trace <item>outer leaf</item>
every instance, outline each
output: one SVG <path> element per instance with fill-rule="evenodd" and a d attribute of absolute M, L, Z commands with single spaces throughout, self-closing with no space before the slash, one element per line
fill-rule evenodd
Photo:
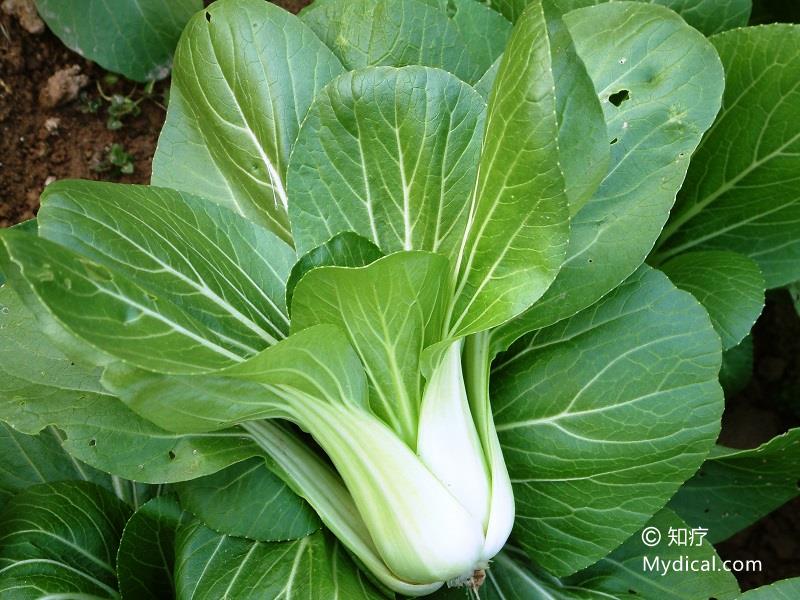
<path fill-rule="evenodd" d="M 661 237 L 656 258 L 661 261 L 690 249 L 729 249 L 745 254 L 759 263 L 769 289 L 800 279 L 800 238 L 797 233 L 800 216 L 800 180 L 797 176 L 800 162 L 800 27 L 791 24 L 741 29 L 716 36 L 712 40 L 725 65 L 726 85 L 722 113 L 695 156 L 674 212 Z"/>
<path fill-rule="evenodd" d="M 193 18 L 186 29 L 176 52 L 169 108 L 153 163 L 153 184 L 198 194 L 220 203 L 269 228 L 286 241 L 291 241 L 286 212 L 285 175 L 289 154 L 300 124 L 317 92 L 343 70 L 340 63 L 315 35 L 294 16 L 272 4 L 257 0 L 220 0 Z"/>
<path fill-rule="evenodd" d="M 42 196 L 42 207 L 38 214 L 39 235 L 132 279 L 153 294 L 179 307 L 198 321 L 206 323 L 211 339 L 227 340 L 240 346 L 240 353 L 253 354 L 288 335 L 289 321 L 284 301 L 285 283 L 295 256 L 291 249 L 268 231 L 209 201 L 175 191 L 151 187 L 122 185 L 83 181 L 59 181 L 47 187 Z"/>
<path fill-rule="evenodd" d="M 458 282 L 450 317 L 450 333 L 455 336 L 483 330 L 503 322 L 523 311 L 541 296 L 553 280 L 563 261 L 569 229 L 564 179 L 558 166 L 557 121 L 552 58 L 544 11 L 539 2 L 531 6 L 515 28 L 500 66 L 489 105 L 474 205 L 471 211 L 468 233 L 458 264 Z"/>
<path fill-rule="evenodd" d="M 572 318 L 523 338 L 501 357 L 492 375 L 492 398 L 497 428 L 515 490 L 517 506 L 516 538 L 538 564 L 556 575 L 570 574 L 597 561 L 643 525 L 698 467 L 717 437 L 724 398 L 716 378 L 720 364 L 720 343 L 704 309 L 687 293 L 675 289 L 664 275 L 645 266 L 598 304 Z"/>
<path fill-rule="evenodd" d="M 775 583 L 751 590 L 740 596 L 739 600 L 791 600 L 797 597 L 800 592 L 800 578 L 793 578 L 780 581 Z"/>
<path fill-rule="evenodd" d="M 349 70 L 378 65 L 391 66 L 420 65 L 445 69 L 466 82 L 476 81 L 486 68 L 474 61 L 473 54 L 468 48 L 468 43 L 473 41 L 464 39 L 457 25 L 450 20 L 437 2 L 414 0 L 319 0 L 301 13 L 301 18 L 337 56 Z"/>
<path fill-rule="evenodd" d="M 690 524 L 709 528 L 708 539 L 713 543 L 722 541 L 758 520 L 800 494 L 797 484 L 800 472 L 800 428 L 795 428 L 754 449 L 738 451 L 718 445 L 696 475 L 683 486 L 671 501 L 670 506 Z"/>
<path fill-rule="evenodd" d="M 116 588 L 115 560 L 120 537 L 125 523 L 131 511 L 123 502 L 96 485 L 86 482 L 61 482 L 31 487 L 14 497 L 0 514 L 0 593 L 7 597 L 38 597 L 61 594 L 75 597 L 82 593 L 94 598 L 119 598 Z"/>
<path fill-rule="evenodd" d="M 753 370 L 753 340 L 751 334 L 744 338 L 740 344 L 724 352 L 722 365 L 719 376 L 720 383 L 725 391 L 726 397 L 730 397 L 745 388 L 752 378 Z"/>
<path fill-rule="evenodd" d="M 344 232 L 337 235 L 303 255 L 292 268 L 286 287 L 286 304 L 291 310 L 291 304 L 295 288 L 301 279 L 312 269 L 324 266 L 363 267 L 384 256 L 379 248 L 364 238 L 352 232 Z"/>
<path fill-rule="evenodd" d="M 452 256 L 460 250 L 469 211 L 469 196 L 474 186 L 484 120 L 485 105 L 475 90 L 444 71 L 414 66 L 400 69 L 379 67 L 344 74 L 319 94 L 301 129 L 289 167 L 290 216 L 298 250 L 307 251 L 343 231 L 353 231 L 373 242 L 386 253 L 402 250 L 429 250 Z"/>
<path fill-rule="evenodd" d="M 691 25 L 707 35 L 713 34 L 724 30 L 747 25 L 752 6 L 752 0 L 639 0 L 637 1 L 665 6 L 677 12 Z M 513 21 L 522 11 L 525 5 L 529 4 L 532 0 L 490 0 L 490 4 Z M 607 0 L 556 0 L 560 9 L 565 12 L 606 2 Z"/>
<path fill-rule="evenodd" d="M 114 485 L 122 495 L 129 492 L 138 494 L 130 500 L 140 501 L 139 493 L 144 496 L 148 493 L 139 486 L 118 480 L 113 481 L 111 477 L 75 459 L 62 449 L 62 439 L 58 431 L 51 427 L 36 436 L 19 433 L 4 423 L 0 422 L 0 454 L 3 458 L 3 463 L 0 467 L 0 508 L 14 495 L 25 488 L 38 484 L 66 480 L 84 480 L 94 482 L 114 492 Z"/>
<path fill-rule="evenodd" d="M 281 541 L 300 538 L 319 529 L 320 523 L 319 519 L 310 507 L 287 488 L 285 484 L 266 467 L 263 458 L 254 458 L 231 466 L 215 474 L 185 482 L 176 487 L 182 506 L 201 519 L 206 525 L 219 532 L 261 541 Z"/>
<path fill-rule="evenodd" d="M 646 528 L 654 528 L 660 532 L 662 541 L 655 547 L 644 545 L 641 533 L 634 534 L 623 545 L 591 567 L 568 579 L 568 583 L 604 592 L 622 600 L 632 600 L 642 598 L 657 598 L 667 600 L 685 600 L 695 598 L 714 598 L 721 600 L 736 598 L 739 594 L 739 588 L 735 577 L 731 572 L 723 570 L 721 561 L 707 537 L 701 545 L 681 546 L 668 544 L 668 533 L 670 529 L 690 529 L 685 523 L 669 509 L 662 509 L 648 523 Z M 708 569 L 688 572 L 670 570 L 666 575 L 661 566 L 655 571 L 648 570 L 646 559 L 652 564 L 656 556 L 661 561 L 669 562 L 678 560 L 697 561 L 697 565 L 708 565 Z"/>
<path fill-rule="evenodd" d="M 36 0 L 36 8 L 50 29 L 72 50 L 99 64 L 106 69 L 120 73 L 131 79 L 142 82 L 167 77 L 172 63 L 172 56 L 182 30 L 192 15 L 203 7 L 203 0 L 173 0 L 166 2 L 159 0 L 73 0 L 66 2 L 59 0 Z"/>
<path fill-rule="evenodd" d="M 55 348 L 17 296 L 5 287 L 0 289 L 0 304 L 6 309 L 0 311 L 0 418 L 24 433 L 35 434 L 54 424 L 67 435 L 62 445 L 74 457 L 95 467 L 129 479 L 158 483 L 183 480 L 214 472 L 230 464 L 260 453 L 259 449 L 241 432 L 234 431 L 182 436 L 170 433 L 141 418 L 104 390 L 98 382 L 99 372 L 74 363 Z M 139 503 L 132 494 L 127 494 L 134 505 Z"/>
<path fill-rule="evenodd" d="M 293 304 L 293 328 L 300 330 L 319 324 L 334 324 L 346 332 L 366 371 L 370 382 L 370 404 L 373 412 L 383 419 L 412 448 L 416 447 L 419 407 L 423 386 L 420 358 L 423 349 L 441 339 L 443 310 L 447 300 L 448 261 L 444 257 L 427 253 L 396 253 L 360 269 L 325 267 L 310 272 L 298 285 Z"/>
<path fill-rule="evenodd" d="M 660 232 L 688 167 L 688 159 L 718 111 L 723 87 L 722 69 L 711 45 L 673 13 L 661 7 L 622 2 L 605 4 L 572 12 L 566 18 L 570 33 L 603 104 L 612 150 L 611 169 L 595 195 L 572 220 L 568 257 L 555 282 L 536 306 L 495 333 L 495 344 L 502 349 L 524 332 L 550 325 L 592 304 L 630 275 L 643 261 Z M 626 89 L 630 96 L 617 107 L 609 101 L 610 96 Z"/>
<path fill-rule="evenodd" d="M 295 541 L 280 543 L 262 543 L 219 535 L 196 522 L 179 530 L 177 543 L 176 582 L 177 595 L 179 599 L 214 600 L 227 596 L 239 600 L 249 600 L 306 598 L 310 600 L 377 600 L 383 597 L 364 577 L 335 538 L 325 531 Z"/>
<path fill-rule="evenodd" d="M 708 311 L 714 325 L 722 340 L 723 349 L 727 350 L 739 344 L 750 331 L 764 306 L 764 289 L 765 283 L 757 264 L 746 256 L 732 252 L 722 251 L 706 251 L 704 252 L 691 252 L 677 256 L 663 265 L 663 270 L 677 287 L 693 294 Z"/>
<path fill-rule="evenodd" d="M 512 27 L 510 22 L 484 3 L 473 0 L 447 0 L 443 2 L 451 20 L 460 33 L 467 46 L 467 50 L 480 75 L 486 72 L 492 64 L 503 52 L 507 43 Z"/>
<path fill-rule="evenodd" d="M 120 542 L 116 560 L 119 588 L 123 597 L 139 600 L 167 600 L 175 597 L 173 576 L 175 552 L 175 536 L 177 528 L 189 519 L 175 499 L 169 496 L 161 496 L 151 500 L 134 513 L 125 526 Z"/>

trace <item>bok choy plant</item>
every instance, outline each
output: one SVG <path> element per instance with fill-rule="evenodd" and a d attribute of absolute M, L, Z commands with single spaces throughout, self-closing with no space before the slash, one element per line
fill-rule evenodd
<path fill-rule="evenodd" d="M 732 348 L 761 310 L 758 300 L 729 312 L 716 294 L 689 294 L 704 287 L 670 262 L 687 250 L 669 238 L 702 209 L 685 196 L 673 223 L 664 228 L 698 145 L 716 118 L 723 98 L 724 68 L 714 44 L 667 7 L 642 3 L 507 2 L 498 11 L 473 0 L 318 0 L 297 17 L 261 0 L 220 0 L 192 17 L 177 48 L 168 114 L 154 160 L 151 187 L 62 180 L 46 187 L 36 222 L 0 232 L 3 371 L 9 375 L 0 402 L 4 444 L 37 445 L 30 455 L 53 456 L 41 486 L 16 483 L 0 524 L 0 589 L 87 594 L 91 597 L 180 598 L 370 598 L 462 594 L 446 588 L 466 586 L 479 597 L 606 597 L 644 585 L 617 566 L 642 553 L 635 535 L 644 526 L 684 527 L 695 506 L 684 486 L 714 447 L 723 407 L 720 334 Z M 739 588 L 729 571 L 699 575 L 684 597 L 733 597 Z M 25 519 L 73 537 L 70 545 L 39 544 Z M 78 508 L 56 524 L 46 516 L 59 503 Z M 664 263 L 675 282 L 645 261 L 661 235 L 652 264 Z M 712 546 L 687 549 L 697 559 L 717 558 Z M 764 279 L 752 278 L 753 294 L 763 296 Z M 750 455 L 723 454 L 719 460 L 751 460 Z M 737 322 L 729 340 L 722 327 Z"/>

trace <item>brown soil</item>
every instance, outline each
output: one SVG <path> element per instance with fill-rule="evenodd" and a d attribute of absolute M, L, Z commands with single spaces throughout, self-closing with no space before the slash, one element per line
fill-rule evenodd
<path fill-rule="evenodd" d="M 148 183 L 152 156 L 165 113 L 160 101 L 169 82 L 158 83 L 151 98 L 141 100 L 139 116 L 125 118 L 123 128 L 111 132 L 106 125 L 106 102 L 96 113 L 86 112 L 88 105 L 99 100 L 98 81 L 106 94 L 129 94 L 135 87 L 134 100 L 141 97 L 142 89 L 122 80 L 113 85 L 104 81 L 105 71 L 67 50 L 49 31 L 36 35 L 27 32 L 13 18 L 0 13 L 0 228 L 34 217 L 39 196 L 47 181 L 63 178 L 109 179 L 127 183 Z M 734 447 L 752 447 L 789 428 L 800 424 L 800 321 L 786 293 L 771 294 L 765 312 L 754 331 L 756 357 L 753 382 L 741 393 L 728 402 L 720 441 Z M 738 575 L 744 590 L 783 578 L 800 575 L 800 498 L 787 505 L 719 546 L 722 558 L 762 560 L 764 572 Z M 74 66 L 71 76 L 87 76 L 82 97 L 50 108 L 40 103 L 40 96 L 48 87 L 48 79 Z M 121 144 L 132 157 L 134 172 L 126 176 L 116 171 L 97 172 L 112 144 Z M 309 0 L 284 0 L 275 2 L 296 13 Z M 761 21 L 773 20 L 776 11 L 761 10 L 757 16 Z M 784 6 L 773 1 L 761 5 Z M 789 21 L 789 15 L 779 15 Z"/>

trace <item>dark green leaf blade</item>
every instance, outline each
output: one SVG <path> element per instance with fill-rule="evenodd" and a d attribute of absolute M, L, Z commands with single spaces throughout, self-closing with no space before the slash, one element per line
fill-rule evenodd
<path fill-rule="evenodd" d="M 726 84 L 722 112 L 695 155 L 674 211 L 660 239 L 656 259 L 661 261 L 689 250 L 732 250 L 747 255 L 759 264 L 769 288 L 780 287 L 800 278 L 800 238 L 797 234 L 800 217 L 800 181 L 796 174 L 800 166 L 800 53 L 800 25 L 774 25 L 740 29 L 715 36 L 711 39 L 725 66 Z"/>
<path fill-rule="evenodd" d="M 0 515 L 0 589 L 11 597 L 16 591 L 34 588 L 45 594 L 82 592 L 100 598 L 118 598 L 115 565 L 117 550 L 124 526 L 131 512 L 127 505 L 102 488 L 88 482 L 58 482 L 38 485 L 25 490 L 8 502 Z"/>
<path fill-rule="evenodd" d="M 723 351 L 738 345 L 750 331 L 764 306 L 765 283 L 757 264 L 746 256 L 734 252 L 722 251 L 697 251 L 679 255 L 663 264 L 662 270 L 677 287 L 693 294 L 709 313 L 713 323 L 722 340 Z"/>
<path fill-rule="evenodd" d="M 176 585 L 178 599 L 191 598 L 195 600 L 216 600 L 227 595 L 238 600 L 262 600 L 266 598 L 307 598 L 311 600 L 377 600 L 384 598 L 357 568 L 336 539 L 329 533 L 322 531 L 295 541 L 280 543 L 262 543 L 217 534 L 197 521 L 180 529 L 177 542 Z"/>
<path fill-rule="evenodd" d="M 517 506 L 516 539 L 538 564 L 556 575 L 570 574 L 593 563 L 613 549 L 643 525 L 697 469 L 717 437 L 724 399 L 716 377 L 720 366 L 720 343 L 706 312 L 690 294 L 676 289 L 663 274 L 644 266 L 620 287 L 594 306 L 569 319 L 520 339 L 506 355 L 501 355 L 493 371 L 491 391 L 496 425 L 515 491 Z"/>
<path fill-rule="evenodd" d="M 319 518 L 308 505 L 286 487 L 284 483 L 266 467 L 263 458 L 255 458 L 233 465 L 215 474 L 178 484 L 176 488 L 182 506 L 199 518 L 208 526 L 218 532 L 259 541 L 285 541 L 309 535 L 320 528 Z"/>
<path fill-rule="evenodd" d="M 684 484 L 670 502 L 670 507 L 690 524 L 708 528 L 710 542 L 715 543 L 726 539 L 800 494 L 798 483 L 800 471 L 800 430 L 796 428 L 776 437 L 756 448 L 748 450 L 736 450 L 718 445 L 695 476 Z"/>
<path fill-rule="evenodd" d="M 732 572 L 723 570 L 722 563 L 708 538 L 700 539 L 696 533 L 691 545 L 670 545 L 669 530 L 689 530 L 693 529 L 669 509 L 663 509 L 654 515 L 643 530 L 658 531 L 661 541 L 653 546 L 643 543 L 642 532 L 637 532 L 611 554 L 587 569 L 567 579 L 567 584 L 585 587 L 609 594 L 616 598 L 630 600 L 641 598 L 657 598 L 665 600 L 686 600 L 690 598 L 715 598 L 719 600 L 729 600 L 739 596 L 739 586 Z M 663 564 L 678 560 L 695 561 L 699 569 L 688 572 L 677 570 L 664 571 Z"/>
<path fill-rule="evenodd" d="M 74 0 L 67 2 L 56 0 L 36 0 L 36 8 L 48 26 L 67 47 L 109 70 L 120 73 L 133 80 L 142 82 L 164 78 L 169 74 L 174 50 L 182 30 L 192 15 L 203 7 L 203 0 L 138 0 L 134 2 L 123 0 Z"/>
<path fill-rule="evenodd" d="M 742 595 L 738 600 L 794 600 L 800 593 L 800 578 L 792 578 L 783 580 L 751 590 Z"/>
<path fill-rule="evenodd" d="M 160 496 L 149 501 L 133 514 L 124 527 L 116 559 L 119 588 L 123 598 L 142 600 L 168 600 L 174 597 L 175 534 L 179 526 L 190 518 L 181 508 L 177 501 L 169 496 Z"/>

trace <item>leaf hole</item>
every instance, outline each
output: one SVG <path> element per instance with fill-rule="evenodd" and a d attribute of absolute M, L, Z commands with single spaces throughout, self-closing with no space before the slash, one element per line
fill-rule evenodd
<path fill-rule="evenodd" d="M 617 137 L 615 137 L 610 141 L 610 145 L 614 145 L 615 144 L 619 141 Z"/>
<path fill-rule="evenodd" d="M 636 590 L 629 588 L 628 591 L 629 594 L 634 595 L 638 595 L 638 592 Z"/>
<path fill-rule="evenodd" d="M 97 442 L 96 443 L 96 439 L 91 439 L 88 443 L 89 446 L 91 447 L 95 447 Z"/>
<path fill-rule="evenodd" d="M 709 508 L 705 508 L 703 512 L 706 514 L 710 512 L 710 509 Z"/>
<path fill-rule="evenodd" d="M 170 460 L 174 460 L 176 458 L 176 454 L 171 449 L 168 453 L 169 458 Z"/>
<path fill-rule="evenodd" d="M 608 97 L 610 103 L 616 107 L 620 107 L 622 103 L 630 98 L 630 93 L 628 89 L 623 89 L 611 95 Z"/>
<path fill-rule="evenodd" d="M 206 12 L 205 15 L 206 20 L 210 23 L 212 19 L 211 14 L 208 12 Z"/>

